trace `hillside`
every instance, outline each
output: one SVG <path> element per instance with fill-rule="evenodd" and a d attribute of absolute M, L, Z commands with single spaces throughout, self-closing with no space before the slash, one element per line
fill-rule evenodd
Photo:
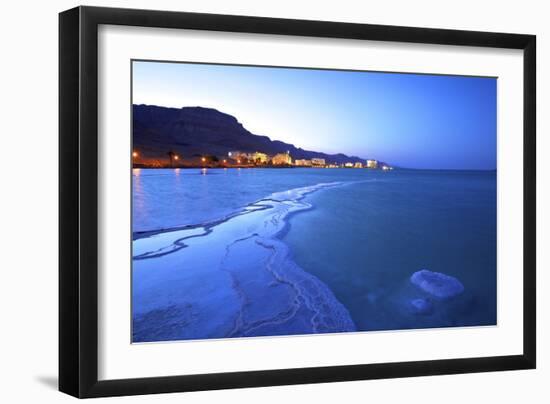
<path fill-rule="evenodd" d="M 300 159 L 323 158 L 328 162 L 340 163 L 366 161 L 359 157 L 342 154 L 330 154 L 302 149 L 292 144 L 270 139 L 269 137 L 253 134 L 244 128 L 242 124 L 234 117 L 214 109 L 198 107 L 186 107 L 179 109 L 145 105 L 133 105 L 133 146 L 144 158 L 159 159 L 165 159 L 168 152 L 172 151 L 184 157 L 203 155 L 227 156 L 228 151 L 254 152 L 258 151 L 271 155 L 279 153 L 289 152 L 293 159 Z"/>

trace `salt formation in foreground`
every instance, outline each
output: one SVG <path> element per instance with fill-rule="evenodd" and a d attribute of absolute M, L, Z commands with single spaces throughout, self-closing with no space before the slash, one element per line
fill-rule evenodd
<path fill-rule="evenodd" d="M 464 287 L 459 280 L 451 276 L 423 269 L 416 272 L 411 276 L 411 282 L 418 287 L 432 296 L 439 299 L 447 299 L 460 294 L 464 291 Z"/>
<path fill-rule="evenodd" d="M 347 310 L 336 298 L 330 289 L 316 277 L 304 271 L 291 258 L 287 247 L 277 236 L 286 228 L 289 215 L 312 207 L 302 199 L 306 194 L 323 189 L 340 186 L 344 183 L 326 183 L 275 193 L 250 205 L 240 213 L 220 221 L 188 227 L 133 240 L 133 342 L 302 334 L 355 331 L 355 326 Z"/>

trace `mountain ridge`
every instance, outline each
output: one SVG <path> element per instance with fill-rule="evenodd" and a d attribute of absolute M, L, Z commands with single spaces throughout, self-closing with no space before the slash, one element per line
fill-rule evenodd
<path fill-rule="evenodd" d="M 133 146 L 145 158 L 165 159 L 169 150 L 184 157 L 204 155 L 227 156 L 228 151 L 261 152 L 270 155 L 289 152 L 293 159 L 324 158 L 328 163 L 365 162 L 364 158 L 339 153 L 335 154 L 306 150 L 289 143 L 278 140 L 272 140 L 269 136 L 255 134 L 249 131 L 240 123 L 236 117 L 213 108 L 207 108 L 198 106 L 177 108 L 142 104 L 133 104 L 132 108 L 133 116 Z"/>

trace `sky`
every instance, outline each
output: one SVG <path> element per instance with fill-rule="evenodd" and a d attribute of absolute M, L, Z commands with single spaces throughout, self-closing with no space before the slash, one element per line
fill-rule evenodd
<path fill-rule="evenodd" d="M 440 169 L 496 169 L 496 101 L 497 79 L 476 77 L 284 68 L 133 61 L 133 104 L 145 104 L 179 108 L 189 106 L 211 107 L 234 116 L 250 132 L 293 144 L 308 150 L 330 153 L 340 153 L 379 160 L 398 167 Z"/>

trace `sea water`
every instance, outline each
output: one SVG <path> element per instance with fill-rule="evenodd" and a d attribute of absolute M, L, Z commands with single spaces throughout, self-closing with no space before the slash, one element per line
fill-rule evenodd
<path fill-rule="evenodd" d="M 136 169 L 133 173 L 133 338 L 134 342 L 267 335 L 283 335 L 331 332 L 387 330 L 434 327 L 495 325 L 496 320 L 496 172 L 481 171 L 392 170 L 293 168 L 289 169 Z M 444 301 L 428 295 L 410 282 L 411 275 L 422 268 L 456 277 L 464 286 L 464 293 Z M 419 300 L 429 302 L 429 310 L 419 312 L 412 303 Z"/>

